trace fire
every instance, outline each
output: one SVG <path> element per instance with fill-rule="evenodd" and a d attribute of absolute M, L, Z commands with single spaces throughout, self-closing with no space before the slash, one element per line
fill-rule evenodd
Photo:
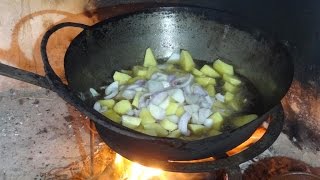
<path fill-rule="evenodd" d="M 146 167 L 141 165 L 138 163 L 130 161 L 118 154 L 116 154 L 114 161 L 114 163 L 116 170 L 121 176 L 119 179 L 132 180 L 141 180 L 162 179 L 168 179 L 168 176 L 170 173 L 157 168 Z M 250 138 L 235 148 L 227 152 L 227 155 L 230 156 L 237 154 L 246 149 L 256 142 L 263 136 L 267 129 L 263 127 L 259 127 L 253 134 Z M 188 162 L 192 163 L 199 162 L 211 161 L 215 159 L 213 157 L 209 157 L 209 158 L 199 160 L 189 161 L 181 161 L 184 162 Z M 190 177 L 183 175 L 183 179 L 187 179 Z M 180 173 L 176 173 L 176 175 L 178 174 Z"/>
<path fill-rule="evenodd" d="M 259 127 L 252 135 L 250 138 L 238 146 L 231 150 L 227 152 L 227 155 L 230 156 L 237 154 L 248 148 L 250 145 L 255 143 L 256 142 L 265 134 L 266 130 L 264 127 Z"/>
<path fill-rule="evenodd" d="M 163 175 L 164 171 L 160 169 L 147 167 L 143 166 L 138 163 L 129 161 L 120 155 L 118 154 L 116 154 L 115 161 L 114 161 L 116 165 L 118 171 L 122 172 L 123 174 L 121 178 L 121 179 L 132 180 L 149 180 L 153 178 L 154 177 L 160 177 Z"/>

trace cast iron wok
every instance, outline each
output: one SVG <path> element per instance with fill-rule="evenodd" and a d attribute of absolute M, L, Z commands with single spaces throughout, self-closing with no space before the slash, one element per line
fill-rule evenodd
<path fill-rule="evenodd" d="M 292 57 L 287 46 L 257 29 L 244 19 L 217 10 L 195 7 L 157 7 L 115 17 L 108 19 L 89 27 L 85 25 L 74 23 L 64 23 L 55 26 L 45 34 L 41 46 L 46 78 L 37 77 L 42 86 L 49 87 L 68 102 L 76 107 L 94 121 L 100 136 L 113 150 L 131 160 L 142 162 L 150 162 L 174 160 L 190 160 L 204 158 L 215 155 L 220 155 L 240 144 L 248 138 L 274 110 L 282 110 L 280 101 L 287 91 L 291 84 L 293 73 Z M 221 58 L 234 65 L 238 73 L 248 79 L 256 88 L 261 96 L 261 104 L 259 108 L 259 118 L 246 125 L 231 131 L 227 131 L 220 135 L 199 140 L 189 141 L 176 139 L 153 137 L 142 134 L 124 127 L 111 121 L 92 109 L 92 99 L 88 94 L 89 88 L 98 88 L 111 82 L 114 70 L 128 69 L 135 65 L 142 63 L 144 52 L 147 47 L 151 47 L 158 59 L 167 58 L 175 49 L 185 49 L 191 52 L 194 58 L 209 63 L 217 58 Z M 46 45 L 51 34 L 57 30 L 67 26 L 81 27 L 85 29 L 71 42 L 65 56 L 65 73 L 69 85 L 64 85 L 60 79 L 54 72 L 49 63 L 46 51 Z M 24 80 L 33 83 L 29 78 Z"/>

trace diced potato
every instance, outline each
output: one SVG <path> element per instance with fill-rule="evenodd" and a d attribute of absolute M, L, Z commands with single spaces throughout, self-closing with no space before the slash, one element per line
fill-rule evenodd
<path fill-rule="evenodd" d="M 185 110 L 184 110 L 183 106 L 179 106 L 176 112 L 176 114 L 179 118 L 180 117 L 184 114 Z"/>
<path fill-rule="evenodd" d="M 215 78 L 220 77 L 221 77 L 219 73 L 214 70 L 213 68 L 207 65 L 204 65 L 200 70 L 201 72 L 207 76 Z"/>
<path fill-rule="evenodd" d="M 206 129 L 205 126 L 197 124 L 188 124 L 188 128 L 191 130 L 192 134 L 197 135 L 199 135 L 203 134 Z"/>
<path fill-rule="evenodd" d="M 140 66 L 134 66 L 133 69 L 133 75 L 136 76 L 140 76 L 145 77 L 147 75 L 148 69 L 144 67 Z"/>
<path fill-rule="evenodd" d="M 221 75 L 224 74 L 234 75 L 234 71 L 233 66 L 228 64 L 224 62 L 219 59 L 217 59 L 213 64 L 214 69 L 220 73 Z"/>
<path fill-rule="evenodd" d="M 249 114 L 251 115 L 246 115 L 234 118 L 232 121 L 233 125 L 237 126 L 235 127 L 240 127 L 258 118 L 259 117 L 255 114 Z"/>
<path fill-rule="evenodd" d="M 108 118 L 109 119 L 117 123 L 120 123 L 121 122 L 121 118 L 116 112 L 111 109 L 109 110 L 108 110 L 102 113 L 102 114 Z"/>
<path fill-rule="evenodd" d="M 151 136 L 155 136 L 156 138 L 157 134 L 156 131 L 151 129 L 147 130 L 143 129 L 144 130 L 138 131 L 140 132 L 147 135 Z"/>
<path fill-rule="evenodd" d="M 117 113 L 122 115 L 127 113 L 128 111 L 132 110 L 132 108 L 131 103 L 127 100 L 122 100 L 120 101 L 114 105 L 113 110 Z"/>
<path fill-rule="evenodd" d="M 181 133 L 179 129 L 175 130 L 169 133 L 170 134 L 166 137 L 174 138 L 177 138 L 181 136 Z"/>
<path fill-rule="evenodd" d="M 196 77 L 195 80 L 195 82 L 202 86 L 204 86 L 204 87 L 208 85 L 214 85 L 216 84 L 216 80 L 212 78 L 208 77 Z"/>
<path fill-rule="evenodd" d="M 160 124 L 156 123 L 150 123 L 152 124 L 147 124 L 143 125 L 144 129 L 147 130 L 155 130 L 155 131 L 157 134 L 157 136 L 162 137 L 166 137 L 168 135 L 168 131 L 163 128 Z"/>
<path fill-rule="evenodd" d="M 182 69 L 188 72 L 192 71 L 192 70 L 195 66 L 195 64 L 190 53 L 188 51 L 182 50 L 181 53 L 180 58 L 181 56 L 180 62 L 180 66 L 181 64 Z"/>
<path fill-rule="evenodd" d="M 229 83 L 230 82 L 225 82 L 223 88 L 224 90 L 229 92 L 234 93 L 238 90 L 238 87 Z"/>
<path fill-rule="evenodd" d="M 204 73 L 195 68 L 192 69 L 192 74 L 196 76 L 203 76 L 204 74 Z"/>
<path fill-rule="evenodd" d="M 173 131 L 177 129 L 178 127 L 178 125 L 166 119 L 161 121 L 160 120 L 160 125 L 165 129 L 169 131 Z"/>
<path fill-rule="evenodd" d="M 139 101 L 142 94 L 142 92 L 137 92 L 135 95 L 135 96 L 132 102 L 132 105 L 137 108 L 139 107 Z"/>
<path fill-rule="evenodd" d="M 132 74 L 133 76 L 133 72 L 130 70 L 121 70 L 121 73 L 123 73 L 131 76 Z"/>
<path fill-rule="evenodd" d="M 123 73 L 116 71 L 113 76 L 114 81 L 120 82 L 118 83 L 121 84 L 125 84 L 128 80 L 132 78 L 132 77 L 124 73 Z"/>
<path fill-rule="evenodd" d="M 151 77 L 154 73 L 159 71 L 160 70 L 156 67 L 150 66 L 149 68 L 148 66 L 148 70 L 147 73 L 146 78 L 149 78 L 147 79 L 151 78 Z"/>
<path fill-rule="evenodd" d="M 113 108 L 114 104 L 115 104 L 115 100 L 111 99 L 106 99 L 108 100 L 101 100 L 97 101 L 99 102 L 101 106 L 105 106 L 110 109 Z"/>
<path fill-rule="evenodd" d="M 238 112 L 242 110 L 242 104 L 237 100 L 233 100 L 228 103 L 231 108 L 235 111 Z"/>
<path fill-rule="evenodd" d="M 124 115 L 122 117 L 122 125 L 131 129 L 135 129 L 136 128 L 140 125 L 141 121 L 141 119 L 136 117 Z"/>
<path fill-rule="evenodd" d="M 175 65 L 171 64 L 167 64 L 165 70 L 169 72 L 175 71 L 176 69 Z"/>
<path fill-rule="evenodd" d="M 179 104 L 178 103 L 170 102 L 167 108 L 166 109 L 166 114 L 167 116 L 176 114 L 177 109 L 179 108 Z"/>
<path fill-rule="evenodd" d="M 231 92 L 226 92 L 225 95 L 225 101 L 228 102 L 229 102 L 234 99 L 234 94 L 230 93 Z"/>
<path fill-rule="evenodd" d="M 211 129 L 208 133 L 209 136 L 215 136 L 223 133 L 221 133 L 221 132 L 214 129 Z"/>
<path fill-rule="evenodd" d="M 147 108 L 142 108 L 140 112 L 139 117 L 140 117 L 142 121 L 141 122 L 142 125 L 153 123 L 157 122 L 156 121 L 153 117 L 150 112 Z"/>
<path fill-rule="evenodd" d="M 206 87 L 206 91 L 207 91 L 209 96 L 214 97 L 216 93 L 214 86 L 215 85 L 209 85 L 207 86 Z"/>
<path fill-rule="evenodd" d="M 138 80 L 145 80 L 146 78 L 147 77 L 140 76 L 132 78 L 127 81 L 128 84 L 132 84 L 136 82 Z"/>
<path fill-rule="evenodd" d="M 218 131 L 220 131 L 221 127 L 223 123 L 223 119 L 222 115 L 218 112 L 215 113 L 209 117 L 213 120 L 213 123 L 212 128 Z"/>
<path fill-rule="evenodd" d="M 152 48 L 148 48 L 146 51 L 144 61 L 143 67 L 144 65 L 144 67 L 157 66 L 157 62 L 155 58 L 151 49 Z"/>
<path fill-rule="evenodd" d="M 224 74 L 223 76 L 223 80 L 230 83 L 231 84 L 237 86 L 241 84 L 241 80 L 237 78 L 237 77 L 232 75 Z"/>

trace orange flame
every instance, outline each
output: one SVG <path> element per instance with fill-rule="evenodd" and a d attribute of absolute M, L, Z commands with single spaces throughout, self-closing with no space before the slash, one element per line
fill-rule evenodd
<path fill-rule="evenodd" d="M 126 159 L 117 153 L 114 162 L 116 169 L 121 175 L 120 179 L 133 180 L 148 180 L 156 178 L 157 179 L 168 179 L 167 175 L 169 175 L 169 173 L 160 169 L 156 168 L 152 168 L 143 166 L 135 162 L 132 162 Z M 246 149 L 252 144 L 256 142 L 263 136 L 266 131 L 266 129 L 262 127 L 260 127 L 255 131 L 251 137 L 240 145 L 233 149 L 227 152 L 227 155 L 230 156 L 237 154 Z M 205 159 L 190 161 L 182 161 L 185 162 L 191 163 L 200 162 L 211 161 L 215 158 L 211 157 Z M 188 176 L 181 176 L 181 178 L 186 179 L 188 179 L 189 174 Z"/>
<path fill-rule="evenodd" d="M 118 154 L 116 154 L 115 161 L 114 161 L 118 170 L 123 173 L 122 176 L 123 179 L 130 180 L 148 180 L 154 177 L 160 177 L 162 176 L 164 171 L 161 170 L 161 169 L 146 167 L 139 164 L 135 162 L 132 162 L 126 159 Z"/>

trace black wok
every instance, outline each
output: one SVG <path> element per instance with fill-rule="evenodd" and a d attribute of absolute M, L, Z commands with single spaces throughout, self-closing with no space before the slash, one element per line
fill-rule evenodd
<path fill-rule="evenodd" d="M 272 112 L 281 109 L 280 101 L 290 86 L 293 75 L 293 66 L 288 47 L 283 43 L 257 29 L 244 19 L 225 12 L 210 9 L 195 7 L 157 7 L 119 16 L 105 20 L 92 26 L 88 26 L 75 23 L 65 23 L 57 25 L 51 29 L 44 35 L 41 47 L 46 74 L 46 78 L 15 69 L 15 73 L 8 72 L 9 67 L 1 64 L 0 69 L 6 68 L 7 70 L 2 70 L 1 74 L 52 89 L 68 102 L 76 107 L 94 121 L 101 138 L 115 151 L 131 160 L 138 161 L 149 166 L 151 162 L 173 160 L 188 160 L 204 158 L 214 155 L 220 155 L 240 144 L 248 138 Z M 232 63 L 239 74 L 247 78 L 256 88 L 261 96 L 260 117 L 246 125 L 234 130 L 226 132 L 220 135 L 199 140 L 191 141 L 176 139 L 153 137 L 142 134 L 121 126 L 111 121 L 92 109 L 92 99 L 88 95 L 89 87 L 98 88 L 112 81 L 112 76 L 115 70 L 130 68 L 134 65 L 141 64 L 143 58 L 146 47 L 151 47 L 158 59 L 167 58 L 175 49 L 188 49 L 195 59 L 211 62 L 217 58 L 222 58 Z M 65 56 L 65 73 L 69 85 L 64 85 L 49 64 L 45 49 L 50 35 L 57 30 L 67 26 L 80 27 L 84 29 L 71 43 Z"/>

